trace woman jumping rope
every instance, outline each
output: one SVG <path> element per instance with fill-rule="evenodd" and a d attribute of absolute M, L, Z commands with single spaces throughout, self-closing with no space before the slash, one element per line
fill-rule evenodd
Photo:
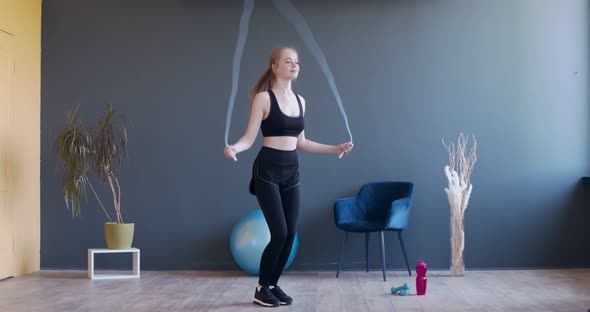
<path fill-rule="evenodd" d="M 292 91 L 292 81 L 298 77 L 299 69 L 298 54 L 294 48 L 282 47 L 272 51 L 269 60 L 269 66 L 248 94 L 252 104 L 249 120 L 245 133 L 235 144 L 226 146 L 224 152 L 226 157 L 235 160 L 238 153 L 248 150 L 253 144 L 260 129 L 263 136 L 263 144 L 253 164 L 250 186 L 250 193 L 256 196 L 270 231 L 271 238 L 261 257 L 258 286 L 255 291 L 254 302 L 264 306 L 290 305 L 293 301 L 278 285 L 278 281 L 289 257 L 296 232 L 299 209 L 299 179 L 297 150 L 308 152 L 340 155 L 349 153 L 354 146 L 351 142 L 335 145 L 324 145 L 305 138 L 304 127 L 305 99 Z"/>

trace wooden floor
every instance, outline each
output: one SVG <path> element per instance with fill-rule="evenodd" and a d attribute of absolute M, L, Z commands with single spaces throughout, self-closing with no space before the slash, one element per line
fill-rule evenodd
<path fill-rule="evenodd" d="M 590 307 L 590 269 L 568 270 L 468 271 L 464 277 L 451 277 L 445 272 L 429 272 L 427 296 L 416 296 L 414 279 L 400 272 L 388 272 L 388 282 L 383 282 L 381 272 L 356 272 L 344 271 L 338 280 L 333 272 L 285 272 L 281 279 L 280 286 L 295 299 L 293 305 L 277 307 L 278 311 L 500 311 L 588 311 Z M 257 279 L 239 272 L 165 271 L 143 271 L 140 279 L 118 280 L 88 280 L 84 271 L 43 271 L 21 277 L 0 281 L 0 311 L 12 312 L 59 311 L 256 311 L 276 308 L 263 308 L 251 303 Z M 398 296 L 390 293 L 390 287 L 401 285 L 405 282 L 409 282 L 412 288 L 407 296 Z"/>

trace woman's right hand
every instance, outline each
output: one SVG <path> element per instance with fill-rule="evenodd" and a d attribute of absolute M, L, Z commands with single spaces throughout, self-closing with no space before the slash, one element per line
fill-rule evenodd
<path fill-rule="evenodd" d="M 229 145 L 224 148 L 224 154 L 227 158 L 232 159 L 235 161 L 237 161 L 236 154 L 236 152 L 233 146 Z"/>

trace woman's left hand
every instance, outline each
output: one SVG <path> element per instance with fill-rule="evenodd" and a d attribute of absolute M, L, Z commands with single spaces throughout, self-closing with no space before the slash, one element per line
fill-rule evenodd
<path fill-rule="evenodd" d="M 353 143 L 351 142 L 348 142 L 337 145 L 338 152 L 336 153 L 346 155 L 352 151 L 353 147 Z"/>

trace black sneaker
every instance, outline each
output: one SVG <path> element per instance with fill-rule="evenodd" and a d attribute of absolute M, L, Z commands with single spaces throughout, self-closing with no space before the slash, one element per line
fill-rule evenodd
<path fill-rule="evenodd" d="M 291 297 L 284 293 L 282 289 L 278 286 L 273 286 L 275 287 L 271 289 L 272 294 L 279 300 L 281 305 L 291 305 L 293 301 L 293 300 Z"/>
<path fill-rule="evenodd" d="M 280 301 L 273 294 L 268 286 L 263 286 L 259 291 L 257 287 L 255 291 L 254 302 L 263 306 L 270 307 L 276 307 L 280 305 Z"/>

